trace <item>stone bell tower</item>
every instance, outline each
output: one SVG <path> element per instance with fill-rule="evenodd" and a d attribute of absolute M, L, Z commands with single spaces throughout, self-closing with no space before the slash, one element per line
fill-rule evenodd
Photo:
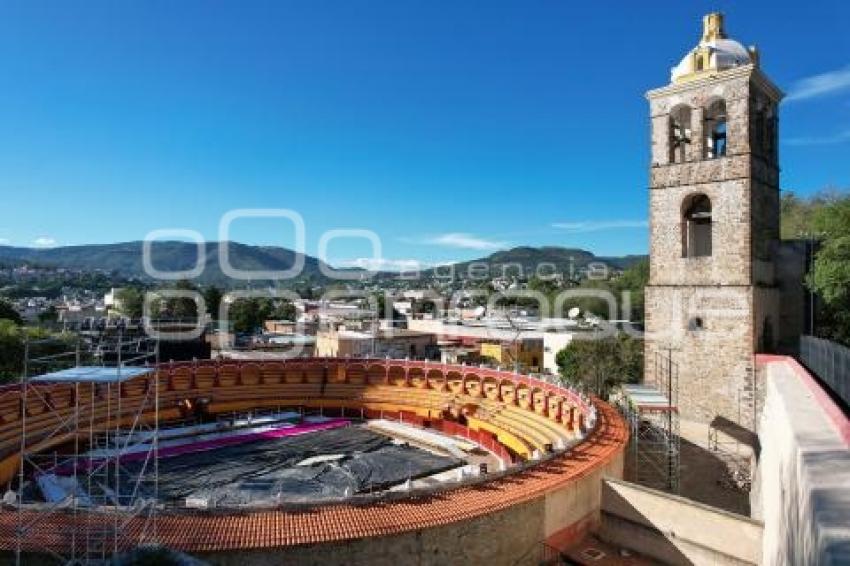
<path fill-rule="evenodd" d="M 648 92 L 651 120 L 650 217 L 650 280 L 646 292 L 646 381 L 662 384 L 656 370 L 659 357 L 671 359 L 678 367 L 678 405 L 681 418 L 708 423 L 719 415 L 749 428 L 754 421 L 757 394 L 754 375 L 754 353 L 775 348 L 780 303 L 773 263 L 779 240 L 779 173 L 777 147 L 777 107 L 783 93 L 760 71 L 757 51 L 727 37 L 721 13 L 705 15 L 701 40 L 671 71 L 671 84 Z"/>

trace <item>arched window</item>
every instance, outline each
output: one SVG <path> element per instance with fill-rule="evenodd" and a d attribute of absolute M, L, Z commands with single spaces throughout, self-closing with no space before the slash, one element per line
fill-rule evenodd
<path fill-rule="evenodd" d="M 691 141 L 691 109 L 686 106 L 680 106 L 671 111 L 669 121 L 670 128 L 669 135 L 670 163 L 682 163 L 686 161 Z"/>
<path fill-rule="evenodd" d="M 725 156 L 727 153 L 727 122 L 725 101 L 721 100 L 717 100 L 708 107 L 705 113 L 705 126 L 704 130 L 706 138 L 705 143 L 706 158 L 710 159 Z"/>
<path fill-rule="evenodd" d="M 710 256 L 712 252 L 712 212 L 710 199 L 705 194 L 696 194 L 687 198 L 683 205 L 682 240 L 682 256 L 689 258 Z"/>

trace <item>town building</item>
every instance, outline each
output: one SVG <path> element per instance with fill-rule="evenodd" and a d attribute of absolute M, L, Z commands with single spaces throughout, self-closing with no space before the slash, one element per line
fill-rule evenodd
<path fill-rule="evenodd" d="M 521 371 L 556 375 L 558 371 L 556 360 L 557 353 L 571 342 L 576 334 L 592 331 L 595 327 L 587 323 L 569 319 L 515 320 L 512 327 L 505 319 L 484 319 L 461 320 L 408 319 L 408 329 L 435 334 L 442 350 L 447 350 L 444 358 L 448 360 L 473 362 L 486 361 L 513 368 L 518 361 Z M 471 350 L 476 350 L 475 355 L 471 355 Z"/>
<path fill-rule="evenodd" d="M 394 329 L 381 329 L 374 331 L 351 330 L 341 327 L 321 330 L 316 334 L 316 355 L 326 357 L 368 357 L 405 359 L 438 359 L 437 340 L 435 334 L 410 330 Z"/>
<path fill-rule="evenodd" d="M 526 339 L 510 340 L 484 339 L 480 343 L 480 354 L 482 358 L 495 362 L 498 366 L 535 373 L 541 372 L 541 363 L 543 356 L 543 340 L 539 338 L 524 338 Z"/>

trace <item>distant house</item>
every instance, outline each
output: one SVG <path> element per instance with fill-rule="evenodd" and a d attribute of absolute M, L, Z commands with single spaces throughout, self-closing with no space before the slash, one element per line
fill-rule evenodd
<path fill-rule="evenodd" d="M 436 336 L 430 333 L 395 329 L 384 329 L 372 332 L 350 330 L 342 329 L 319 330 L 316 339 L 316 352 L 317 356 L 340 357 L 380 357 L 422 359 L 420 358 L 435 359 L 438 355 Z"/>

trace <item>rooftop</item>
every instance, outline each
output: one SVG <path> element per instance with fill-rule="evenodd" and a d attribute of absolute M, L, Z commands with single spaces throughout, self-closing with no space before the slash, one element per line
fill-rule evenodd
<path fill-rule="evenodd" d="M 40 382 L 80 382 L 99 383 L 122 382 L 153 372 L 155 368 L 141 367 L 126 367 L 80 366 L 75 367 L 36 376 L 31 378 L 31 381 Z"/>
<path fill-rule="evenodd" d="M 623 386 L 624 394 L 635 407 L 642 410 L 668 410 L 674 408 L 669 401 L 668 397 L 650 385 L 638 384 L 627 384 Z"/>

